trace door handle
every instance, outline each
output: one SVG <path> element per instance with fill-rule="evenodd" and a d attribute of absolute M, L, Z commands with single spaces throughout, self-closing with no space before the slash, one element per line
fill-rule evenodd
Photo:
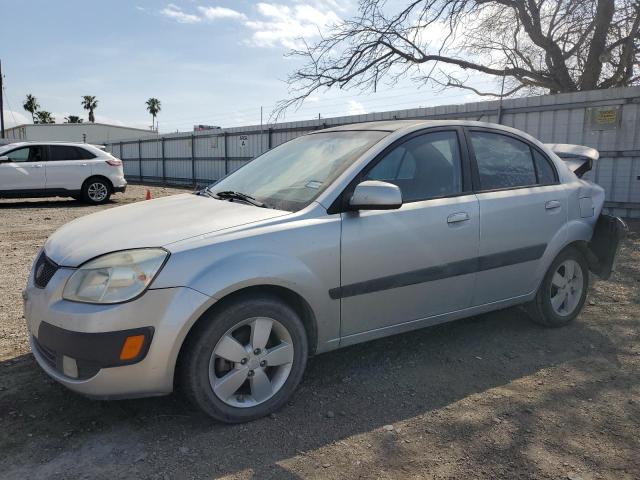
<path fill-rule="evenodd" d="M 447 219 L 447 223 L 451 224 L 460 222 L 467 221 L 470 219 L 469 214 L 466 212 L 457 212 L 459 213 L 454 213 L 448 216 Z"/>
<path fill-rule="evenodd" d="M 43 165 L 41 164 L 37 164 L 33 166 L 36 168 L 43 168 Z"/>
<path fill-rule="evenodd" d="M 552 201 L 547 201 L 545 204 L 545 209 L 549 210 L 559 208 L 561 207 L 561 203 L 559 201 L 555 200 L 550 200 Z"/>
<path fill-rule="evenodd" d="M 88 166 L 88 164 L 86 163 L 82 163 L 81 166 Z"/>

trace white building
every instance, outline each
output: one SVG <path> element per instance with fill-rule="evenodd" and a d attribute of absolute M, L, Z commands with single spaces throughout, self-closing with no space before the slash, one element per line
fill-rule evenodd
<path fill-rule="evenodd" d="M 65 123 L 61 124 L 25 124 L 5 129 L 5 142 L 26 141 L 52 141 L 83 142 L 95 144 L 113 143 L 124 139 L 153 137 L 157 136 L 156 132 L 145 129 L 127 127 L 98 123 Z"/>

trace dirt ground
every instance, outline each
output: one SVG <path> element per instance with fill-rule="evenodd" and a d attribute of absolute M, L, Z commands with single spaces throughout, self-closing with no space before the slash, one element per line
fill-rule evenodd
<path fill-rule="evenodd" d="M 634 223 L 622 249 L 618 270 L 610 281 L 595 283 L 579 320 L 567 327 L 550 331 L 530 323 L 520 310 L 507 310 L 355 346 L 313 358 L 304 379 L 289 405 L 273 416 L 244 425 L 228 426 L 216 423 L 189 407 L 178 395 L 140 400 L 102 402 L 85 399 L 50 380 L 38 367 L 29 351 L 20 295 L 36 252 L 55 228 L 76 217 L 144 198 L 145 187 L 133 186 L 104 207 L 89 207 L 68 199 L 0 200 L 0 479 L 46 478 L 65 479 L 97 478 L 190 479 L 194 478 L 355 479 L 479 478 L 640 479 L 640 223 Z M 176 189 L 151 188 L 154 197 L 176 193 Z"/>

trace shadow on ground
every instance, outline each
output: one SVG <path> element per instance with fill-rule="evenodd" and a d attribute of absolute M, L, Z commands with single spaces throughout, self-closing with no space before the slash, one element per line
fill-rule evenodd
<path fill-rule="evenodd" d="M 564 444 L 562 425 L 572 425 L 572 435 L 599 431 L 605 441 L 623 442 L 631 448 L 639 448 L 637 437 L 633 438 L 633 424 L 638 424 L 638 406 L 633 406 L 629 430 L 614 428 L 606 414 L 592 415 L 587 423 L 577 412 L 576 402 L 607 397 L 608 391 L 638 384 L 638 373 L 610 375 L 620 370 L 619 358 L 638 342 L 638 335 L 617 337 L 617 342 L 579 321 L 563 329 L 547 330 L 531 324 L 520 310 L 506 310 L 363 344 L 312 358 L 304 379 L 289 405 L 272 417 L 241 425 L 220 425 L 194 410 L 177 395 L 152 399 L 106 402 L 92 401 L 72 393 L 45 377 L 29 354 L 0 363 L 0 427 L 2 431 L 0 467 L 9 478 L 85 477 L 108 478 L 127 476 L 149 478 L 209 478 L 248 471 L 257 478 L 300 478 L 296 472 L 306 472 L 304 476 L 346 478 L 345 469 L 332 477 L 331 469 L 351 461 L 361 447 L 363 462 L 399 475 L 408 464 L 425 471 L 449 473 L 441 458 L 458 457 L 480 472 L 487 461 L 499 459 L 502 470 L 486 467 L 491 475 L 540 470 L 531 464 L 529 448 L 544 415 L 554 433 L 545 445 Z M 324 460 L 321 451 L 338 452 L 342 440 L 365 433 L 365 440 L 351 444 L 349 453 Z M 568 376 L 566 380 L 545 385 L 545 370 L 558 368 Z M 397 430 L 370 434 L 374 429 L 404 421 L 409 444 Z M 616 328 L 624 329 L 625 319 L 616 320 Z M 491 431 L 500 422 L 503 433 Z"/>

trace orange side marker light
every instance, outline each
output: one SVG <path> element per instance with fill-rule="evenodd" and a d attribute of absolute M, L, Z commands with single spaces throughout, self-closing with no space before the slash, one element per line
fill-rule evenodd
<path fill-rule="evenodd" d="M 125 341 L 120 354 L 120 360 L 125 361 L 135 359 L 140 353 L 144 344 L 145 339 L 145 335 L 135 335 L 127 337 Z"/>

